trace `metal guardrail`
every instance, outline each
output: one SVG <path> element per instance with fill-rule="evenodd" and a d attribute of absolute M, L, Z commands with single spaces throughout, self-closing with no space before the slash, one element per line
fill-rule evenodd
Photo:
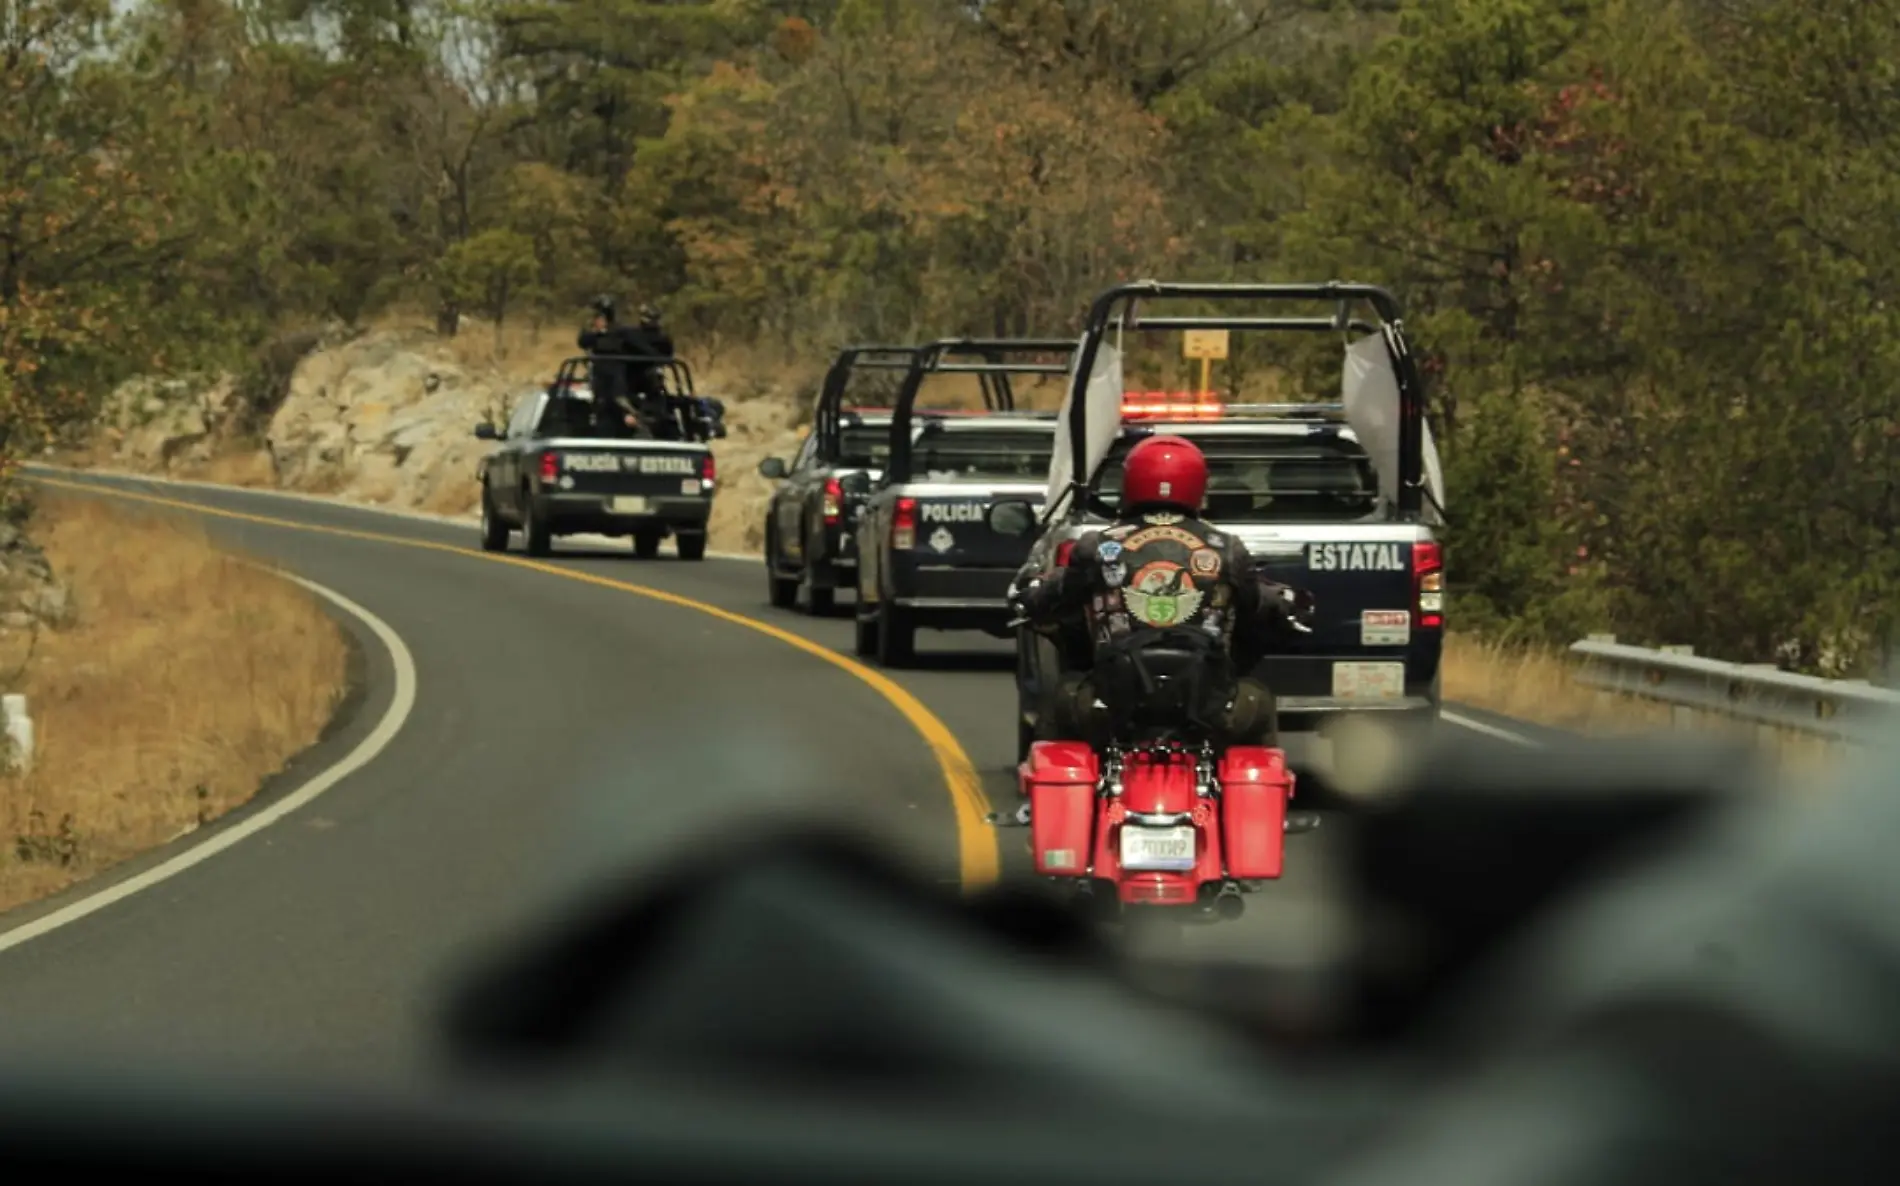
<path fill-rule="evenodd" d="M 1900 693 L 1862 680 L 1835 680 L 1786 672 L 1770 664 L 1739 664 L 1694 655 L 1687 647 L 1645 648 L 1615 642 L 1613 636 L 1595 636 L 1572 644 L 1569 653 L 1582 661 L 1575 675 L 1578 682 L 1604 692 L 1625 694 L 1675 706 L 1680 725 L 1689 712 L 1700 712 L 1857 743 L 1892 737 L 1900 723 Z"/>

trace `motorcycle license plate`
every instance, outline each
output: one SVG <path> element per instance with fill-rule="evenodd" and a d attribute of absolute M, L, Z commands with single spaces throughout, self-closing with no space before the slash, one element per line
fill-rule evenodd
<path fill-rule="evenodd" d="M 645 514 L 648 509 L 648 500 L 641 496 L 618 496 L 611 499 L 611 510 L 618 514 Z"/>
<path fill-rule="evenodd" d="M 1125 824 L 1120 830 L 1121 867 L 1133 871 L 1190 871 L 1196 864 L 1196 832 L 1191 826 L 1153 827 Z"/>

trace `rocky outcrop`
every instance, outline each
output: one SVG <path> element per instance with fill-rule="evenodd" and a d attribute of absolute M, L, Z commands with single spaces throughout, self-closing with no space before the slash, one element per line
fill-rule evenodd
<path fill-rule="evenodd" d="M 490 446 L 472 437 L 474 426 L 486 417 L 501 423 L 510 405 L 532 387 L 468 374 L 451 360 L 431 356 L 426 342 L 391 334 L 370 336 L 342 347 L 314 352 L 293 374 L 288 395 L 266 428 L 266 448 L 279 484 L 288 488 L 325 491 L 372 503 L 458 514 L 474 509 L 476 462 Z"/>
<path fill-rule="evenodd" d="M 18 524 L 0 517 L 0 632 L 26 631 L 42 626 L 57 626 L 66 623 L 70 613 L 70 600 L 67 588 L 55 575 L 43 551 L 33 544 Z"/>
<path fill-rule="evenodd" d="M 115 467 L 337 495 L 368 503 L 454 515 L 473 514 L 477 506 L 476 465 L 492 445 L 474 438 L 472 429 L 485 418 L 502 424 L 514 402 L 545 384 L 553 368 L 519 368 L 513 376 L 465 366 L 444 341 L 424 330 L 385 330 L 342 340 L 330 338 L 300 358 L 263 426 L 245 431 L 250 404 L 230 378 L 141 379 L 124 385 L 109 399 L 95 461 Z M 729 438 L 714 444 L 720 482 L 710 543 L 715 550 L 750 551 L 759 548 L 761 504 L 772 486 L 755 472 L 759 460 L 773 454 L 789 457 L 800 441 L 798 420 L 809 395 L 749 374 L 741 388 L 701 382 L 701 391 L 727 399 Z"/>
<path fill-rule="evenodd" d="M 175 378 L 140 377 L 121 386 L 107 402 L 100 432 L 110 460 L 140 468 L 171 470 L 181 465 L 207 462 L 218 449 L 222 430 L 231 410 L 234 384 L 228 377 L 187 376 Z"/>
<path fill-rule="evenodd" d="M 764 507 L 776 484 L 760 476 L 756 467 L 767 456 L 780 456 L 789 462 L 801 443 L 803 430 L 797 424 L 806 406 L 784 397 L 754 399 L 732 405 L 728 415 L 728 438 L 715 446 L 720 478 L 709 529 L 711 546 L 721 551 L 762 554 Z"/>

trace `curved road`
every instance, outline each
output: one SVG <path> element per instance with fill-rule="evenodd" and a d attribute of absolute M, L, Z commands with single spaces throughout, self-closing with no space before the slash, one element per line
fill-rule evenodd
<path fill-rule="evenodd" d="M 93 486 L 159 511 L 200 513 L 218 538 L 338 592 L 387 625 L 407 653 L 397 657 L 358 616 L 337 615 L 356 643 L 364 692 L 325 739 L 248 806 L 204 832 L 239 825 L 360 745 L 391 712 L 398 664 L 413 660 L 416 696 L 393 738 L 369 764 L 259 831 L 151 886 L 24 942 L 19 928 L 203 843 L 197 834 L 50 901 L 0 917 L 0 1048 L 20 1059 L 86 1053 L 241 1062 L 318 1073 L 404 1075 L 426 1068 L 432 1003 L 465 957 L 556 906 L 593 878 L 622 876 L 664 854 L 699 851 L 718 861 L 718 828 L 772 809 L 842 813 L 870 823 L 941 881 L 980 880 L 1020 864 L 1024 832 L 983 827 L 981 787 L 1014 802 L 1009 644 L 967 635 L 924 635 L 920 670 L 879 674 L 850 659 L 850 622 L 769 610 L 758 564 L 734 559 L 634 561 L 627 550 L 567 541 L 547 562 L 480 554 L 473 527 L 261 492 L 48 472 L 56 484 Z M 1234 959 L 1318 968 L 1345 938 L 1325 831 L 1290 842 L 1287 880 L 1251 901 L 1247 920 L 1196 935 Z M 1447 718 L 1505 745 L 1517 728 L 1462 713 Z"/>

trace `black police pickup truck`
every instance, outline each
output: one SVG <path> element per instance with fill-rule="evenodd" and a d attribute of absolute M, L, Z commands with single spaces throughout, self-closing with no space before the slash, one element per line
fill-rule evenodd
<path fill-rule="evenodd" d="M 547 555 L 555 537 L 582 533 L 632 538 L 635 555 L 651 559 L 667 536 L 673 536 L 681 559 L 702 560 L 706 549 L 706 531 L 716 483 L 716 464 L 704 440 L 661 440 L 640 429 L 606 425 L 594 413 L 592 393 L 576 364 L 587 360 L 569 360 L 554 383 L 517 404 L 504 431 L 484 422 L 474 432 L 479 439 L 499 441 L 499 447 L 479 462 L 482 523 L 480 540 L 485 551 L 505 551 L 512 530 L 522 530 L 528 555 Z M 683 371 L 685 364 L 669 360 L 668 367 Z M 691 380 L 674 380 L 689 389 Z"/>
<path fill-rule="evenodd" d="M 1028 539 L 995 533 L 986 519 L 986 506 L 999 497 L 1039 501 L 1054 445 L 1055 414 L 1017 411 L 1011 376 L 1066 375 L 1076 346 L 1073 340 L 1004 339 L 940 341 L 917 353 L 898 393 L 889 432 L 889 459 L 858 522 L 857 653 L 891 667 L 912 661 L 918 629 L 977 630 L 1008 638 L 1008 587 L 1031 546 Z M 934 412 L 916 408 L 918 394 L 929 376 L 960 373 L 981 376 L 987 406 L 1012 411 Z"/>
<path fill-rule="evenodd" d="M 774 456 L 761 461 L 758 472 L 767 479 L 782 482 L 769 499 L 765 511 L 764 554 L 771 605 L 780 608 L 794 607 L 803 588 L 804 602 L 814 616 L 830 613 L 838 588 L 856 588 L 855 524 L 873 483 L 881 474 L 888 456 L 891 409 L 847 406 L 844 401 L 853 378 L 867 376 L 890 379 L 904 372 L 922 347 L 863 345 L 843 349 L 828 370 L 815 405 L 812 428 L 791 463 Z"/>
<path fill-rule="evenodd" d="M 790 609 L 802 598 L 813 615 L 830 613 L 838 589 L 856 589 L 856 523 L 873 487 L 888 461 L 895 391 L 923 346 L 859 345 L 843 350 L 829 369 L 815 405 L 812 428 L 791 464 L 772 456 L 761 461 L 758 471 L 766 478 L 784 482 L 767 501 L 764 546 L 771 605 Z M 978 375 L 987 411 L 1013 411 L 1013 392 L 1002 375 Z M 845 403 L 853 388 L 870 386 L 862 380 L 880 380 L 887 403 L 878 407 Z"/>
<path fill-rule="evenodd" d="M 1120 491 L 1121 461 L 1139 438 L 1162 431 L 1185 436 L 1204 449 L 1211 471 L 1204 518 L 1241 541 L 1268 575 L 1315 596 L 1313 634 L 1290 638 L 1254 672 L 1275 692 L 1282 731 L 1314 730 L 1346 713 L 1377 712 L 1435 721 L 1440 705 L 1440 662 L 1445 618 L 1442 552 L 1432 524 L 1442 521 L 1442 497 L 1423 420 L 1419 378 L 1400 330 L 1397 303 L 1384 290 L 1362 285 L 1279 286 L 1158 284 L 1152 282 L 1115 288 L 1096 300 L 1079 366 L 1104 370 L 1107 327 L 1130 301 L 1175 297 L 1204 301 L 1328 301 L 1342 304 L 1335 317 L 1133 317 L 1123 325 L 1144 330 L 1223 329 L 1364 333 L 1348 348 L 1346 400 L 1337 404 L 1236 406 L 1126 393 L 1079 380 L 1059 442 L 1070 458 L 1064 474 L 1086 475 L 1057 494 L 1055 511 L 1037 532 L 1031 506 L 996 503 L 988 514 L 999 535 L 1019 529 L 1036 540 L 1017 579 L 1061 565 L 1075 540 L 1113 515 Z M 1087 643 L 1075 633 L 1023 629 L 1018 630 L 1018 749 L 1025 755 L 1063 672 L 1086 662 Z M 1099 462 L 1086 455 L 1090 416 L 1118 421 Z M 1365 301 L 1381 316 L 1377 324 L 1350 319 L 1348 302 Z"/>

